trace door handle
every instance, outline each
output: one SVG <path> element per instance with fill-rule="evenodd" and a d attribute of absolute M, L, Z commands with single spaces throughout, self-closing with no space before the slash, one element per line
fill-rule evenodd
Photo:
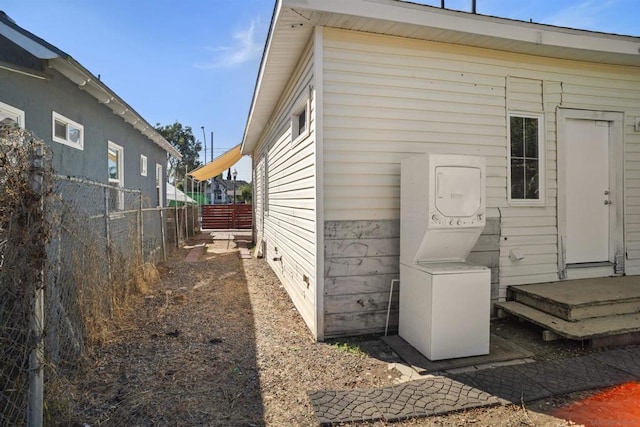
<path fill-rule="evenodd" d="M 604 203 L 604 205 L 611 205 L 612 203 L 613 202 L 609 200 L 605 200 Z"/>

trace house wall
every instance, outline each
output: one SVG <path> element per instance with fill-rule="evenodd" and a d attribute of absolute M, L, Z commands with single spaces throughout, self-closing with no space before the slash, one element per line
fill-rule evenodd
<path fill-rule="evenodd" d="M 325 221 L 324 233 L 325 245 L 324 291 L 325 323 L 324 333 L 327 338 L 344 335 L 353 335 L 377 332 L 385 325 L 389 302 L 391 281 L 399 278 L 399 256 L 400 222 L 398 218 L 391 220 L 363 220 Z M 390 330 L 398 330 L 398 294 L 399 288 L 397 283 L 394 287 L 389 323 Z"/>
<path fill-rule="evenodd" d="M 363 224 L 376 224 L 375 228 L 393 230 L 399 218 L 400 162 L 402 158 L 425 152 L 453 153 L 484 156 L 487 163 L 487 227 L 469 260 L 492 268 L 493 287 L 492 300 L 504 298 L 507 285 L 558 280 L 557 173 L 556 111 L 558 107 L 625 112 L 625 238 L 627 250 L 627 272 L 640 273 L 640 134 L 633 130 L 633 118 L 640 115 L 640 74 L 636 68 L 612 66 L 528 56 L 461 46 L 325 28 L 323 59 L 324 208 L 327 265 L 325 269 L 325 299 L 327 318 L 343 321 L 343 326 L 328 326 L 327 336 L 385 329 L 380 307 L 389 291 L 390 279 L 397 274 L 397 234 L 374 235 L 360 232 Z M 507 114 L 509 110 L 543 113 L 545 124 L 546 202 L 539 206 L 513 206 L 507 200 Z M 368 306 L 358 303 L 357 293 L 377 294 L 376 304 Z M 515 263 L 509 257 L 509 250 L 515 247 L 523 251 L 526 259 Z M 352 249 L 377 248 L 364 254 Z"/>
<path fill-rule="evenodd" d="M 316 332 L 316 281 L 315 277 L 317 244 L 316 228 L 315 125 L 315 101 L 313 43 L 310 42 L 304 52 L 277 107 L 254 152 L 255 229 L 257 241 L 262 241 L 265 248 L 265 257 L 282 282 L 299 312 L 311 330 Z M 308 99 L 309 105 L 309 132 L 298 138 L 292 138 L 292 116 Z"/>
<path fill-rule="evenodd" d="M 107 150 L 109 140 L 124 148 L 124 188 L 141 189 L 145 197 L 145 206 L 157 207 L 155 167 L 156 163 L 163 165 L 163 174 L 166 174 L 167 155 L 165 151 L 107 108 L 55 70 L 47 69 L 48 79 L 40 79 L 0 69 L 0 102 L 8 104 L 25 112 L 25 127 L 50 145 L 53 155 L 53 162 L 56 172 L 63 175 L 85 178 L 104 183 L 108 183 Z M 84 149 L 81 150 L 52 141 L 52 110 L 84 126 Z M 140 175 L 140 154 L 147 156 L 147 177 Z"/>

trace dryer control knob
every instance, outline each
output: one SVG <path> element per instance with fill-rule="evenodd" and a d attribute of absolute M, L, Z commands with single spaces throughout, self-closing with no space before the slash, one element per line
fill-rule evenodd
<path fill-rule="evenodd" d="M 439 218 L 437 214 L 433 214 L 431 218 L 434 221 L 439 221 Z"/>
<path fill-rule="evenodd" d="M 460 221 L 459 219 L 457 222 L 457 225 L 461 225 L 462 223 L 461 219 Z"/>

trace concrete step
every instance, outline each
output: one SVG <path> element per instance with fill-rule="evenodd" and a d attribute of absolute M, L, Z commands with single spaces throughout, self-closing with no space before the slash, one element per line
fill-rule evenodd
<path fill-rule="evenodd" d="M 516 301 L 509 301 L 505 302 L 496 303 L 496 307 L 507 313 L 528 321 L 553 332 L 562 337 L 573 340 L 589 340 L 607 337 L 640 333 L 640 313 L 622 314 L 588 318 L 577 321 L 569 321 L 552 315 Z"/>
<path fill-rule="evenodd" d="M 640 280 L 630 280 L 626 278 L 603 278 L 599 279 L 587 279 L 562 282 L 515 286 L 509 287 L 509 299 L 534 308 L 538 310 L 564 320 L 572 322 L 591 318 L 638 313 L 640 312 Z"/>

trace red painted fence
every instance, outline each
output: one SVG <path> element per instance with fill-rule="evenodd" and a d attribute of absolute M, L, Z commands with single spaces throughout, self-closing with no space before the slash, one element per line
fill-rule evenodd
<path fill-rule="evenodd" d="M 252 205 L 244 204 L 230 204 L 226 205 L 202 205 L 202 229 L 252 229 Z"/>

